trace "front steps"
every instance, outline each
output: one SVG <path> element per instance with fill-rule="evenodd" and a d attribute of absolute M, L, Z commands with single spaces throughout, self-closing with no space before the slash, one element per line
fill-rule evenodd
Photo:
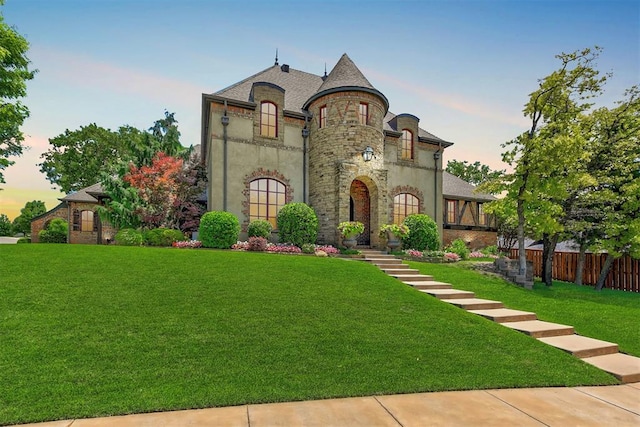
<path fill-rule="evenodd" d="M 361 251 L 365 255 L 364 260 L 377 266 L 384 272 L 421 292 L 517 331 L 521 332 L 573 355 L 592 365 L 613 375 L 623 383 L 640 382 L 640 358 L 618 352 L 617 344 L 577 335 L 572 326 L 565 325 L 538 320 L 535 313 L 505 308 L 501 302 L 476 298 L 473 292 L 457 290 L 450 284 L 436 281 L 432 276 L 419 274 L 419 270 L 411 269 L 401 259 L 373 250 Z"/>

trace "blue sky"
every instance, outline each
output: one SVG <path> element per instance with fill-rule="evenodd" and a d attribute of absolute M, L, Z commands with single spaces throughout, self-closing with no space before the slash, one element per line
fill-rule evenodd
<path fill-rule="evenodd" d="M 640 83 L 640 2 L 634 1 L 515 1 L 339 1 L 71 0 L 7 0 L 1 9 L 6 22 L 27 38 L 31 45 L 28 56 L 39 72 L 29 86 L 25 102 L 32 112 L 23 129 L 31 149 L 4 173 L 7 181 L 0 193 L 0 212 L 13 218 L 28 200 L 41 199 L 51 209 L 60 195 L 38 170 L 39 155 L 48 148 L 48 138 L 93 122 L 114 129 L 124 124 L 146 129 L 167 110 L 176 114 L 184 145 L 199 144 L 201 94 L 214 92 L 272 65 L 276 47 L 279 51 L 279 62 L 304 71 L 322 74 L 326 65 L 329 71 L 345 51 L 377 89 L 387 96 L 393 113 L 410 113 L 420 118 L 421 128 L 456 144 L 445 152 L 445 160 L 479 160 L 493 168 L 505 168 L 500 159 L 501 144 L 525 130 L 528 123 L 521 112 L 529 93 L 536 89 L 538 80 L 558 68 L 554 55 L 596 45 L 604 47 L 597 68 L 615 73 L 598 104 L 610 106 L 631 85 Z"/>

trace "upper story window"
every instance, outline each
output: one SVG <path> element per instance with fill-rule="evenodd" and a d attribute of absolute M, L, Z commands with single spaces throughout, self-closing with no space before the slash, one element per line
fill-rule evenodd
<path fill-rule="evenodd" d="M 250 182 L 249 203 L 249 222 L 253 221 L 257 219 L 261 219 L 269 221 L 275 230 L 277 225 L 276 221 L 279 210 L 286 203 L 286 188 L 284 184 L 274 179 L 262 178 Z"/>
<path fill-rule="evenodd" d="M 456 224 L 457 222 L 457 209 L 458 205 L 457 200 L 446 200 L 446 222 L 449 224 Z"/>
<path fill-rule="evenodd" d="M 369 112 L 368 107 L 370 106 L 366 103 L 360 103 L 359 106 L 359 123 L 363 125 L 367 125 L 369 120 Z"/>
<path fill-rule="evenodd" d="M 327 111 L 327 109 L 326 105 L 319 108 L 319 128 L 323 128 L 326 127 Z"/>
<path fill-rule="evenodd" d="M 486 225 L 487 223 L 486 215 L 484 211 L 483 205 L 482 203 L 478 203 L 478 224 L 481 225 Z"/>
<path fill-rule="evenodd" d="M 81 211 L 75 210 L 73 212 L 73 231 L 77 231 L 88 232 L 97 231 L 98 227 L 98 216 L 94 214 L 94 212 L 90 210 L 85 210 Z"/>
<path fill-rule="evenodd" d="M 401 144 L 401 159 L 413 159 L 413 133 L 409 130 L 405 129 L 402 131 Z"/>
<path fill-rule="evenodd" d="M 270 102 L 266 101 L 261 103 L 261 114 L 260 131 L 260 135 L 273 138 L 277 138 L 277 106 Z"/>
<path fill-rule="evenodd" d="M 393 218 L 393 222 L 396 224 L 401 224 L 406 216 L 419 213 L 419 199 L 415 196 L 409 193 L 400 193 L 394 197 Z"/>

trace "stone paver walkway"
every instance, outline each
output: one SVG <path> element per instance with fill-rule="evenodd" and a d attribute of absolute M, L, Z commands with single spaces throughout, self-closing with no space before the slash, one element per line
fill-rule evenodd
<path fill-rule="evenodd" d="M 360 427 L 388 426 L 394 427 L 455 426 L 601 426 L 612 425 L 619 426 L 640 426 L 640 383 L 625 385 L 596 387 L 514 389 L 461 391 L 364 397 L 266 404 L 131 415 L 102 418 L 55 421 L 29 425 L 41 427 L 148 427 L 210 426 L 273 427 L 277 426 Z"/>

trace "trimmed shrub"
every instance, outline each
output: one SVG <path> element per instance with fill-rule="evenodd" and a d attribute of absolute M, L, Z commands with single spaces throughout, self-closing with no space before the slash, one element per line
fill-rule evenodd
<path fill-rule="evenodd" d="M 317 238 L 318 228 L 318 219 L 313 209 L 304 203 L 290 203 L 283 206 L 277 216 L 277 223 L 280 242 L 287 243 L 300 247 L 307 243 L 314 244 Z"/>
<path fill-rule="evenodd" d="M 27 243 L 31 243 L 31 239 L 28 237 L 21 237 L 23 238 L 19 238 L 16 243 L 20 244 Z"/>
<path fill-rule="evenodd" d="M 465 243 L 462 239 L 458 238 L 450 243 L 450 245 L 445 249 L 447 253 L 448 252 L 457 254 L 463 260 L 469 258 L 470 251 Z"/>
<path fill-rule="evenodd" d="M 314 254 L 316 250 L 316 246 L 313 244 L 308 243 L 303 245 L 302 245 L 301 249 L 303 253 L 308 254 Z"/>
<path fill-rule="evenodd" d="M 492 246 L 487 246 L 479 251 L 485 255 L 498 255 L 499 251 L 497 245 L 490 245 Z"/>
<path fill-rule="evenodd" d="M 253 236 L 248 239 L 248 243 L 247 250 L 250 251 L 265 251 L 267 248 L 267 243 L 268 243 L 266 238 L 257 236 Z"/>
<path fill-rule="evenodd" d="M 143 237 L 141 232 L 137 230 L 129 228 L 125 228 L 118 231 L 114 238 L 116 245 L 129 246 L 141 246 L 143 242 Z"/>
<path fill-rule="evenodd" d="M 265 220 L 253 220 L 248 226 L 247 231 L 248 237 L 262 237 L 266 239 L 270 237 L 272 229 L 271 223 Z"/>
<path fill-rule="evenodd" d="M 171 246 L 175 242 L 187 240 L 183 233 L 179 230 L 164 228 L 157 228 L 155 229 L 148 230 L 143 233 L 143 244 L 150 246 L 158 246 L 167 247 Z"/>
<path fill-rule="evenodd" d="M 50 222 L 46 230 L 42 230 L 38 233 L 39 241 L 42 243 L 67 243 L 68 226 L 67 222 L 60 218 L 53 218 Z"/>
<path fill-rule="evenodd" d="M 240 230 L 239 220 L 232 214 L 228 212 L 216 211 L 212 211 L 204 214 L 200 220 L 199 233 L 198 235 L 203 247 L 211 248 L 228 249 L 238 241 L 238 237 Z"/>
<path fill-rule="evenodd" d="M 431 217 L 425 214 L 411 214 L 404 219 L 403 224 L 409 228 L 409 235 L 402 239 L 403 248 L 408 249 L 414 249 L 419 251 L 432 250 L 436 250 L 440 247 L 440 242 L 437 225 Z"/>

